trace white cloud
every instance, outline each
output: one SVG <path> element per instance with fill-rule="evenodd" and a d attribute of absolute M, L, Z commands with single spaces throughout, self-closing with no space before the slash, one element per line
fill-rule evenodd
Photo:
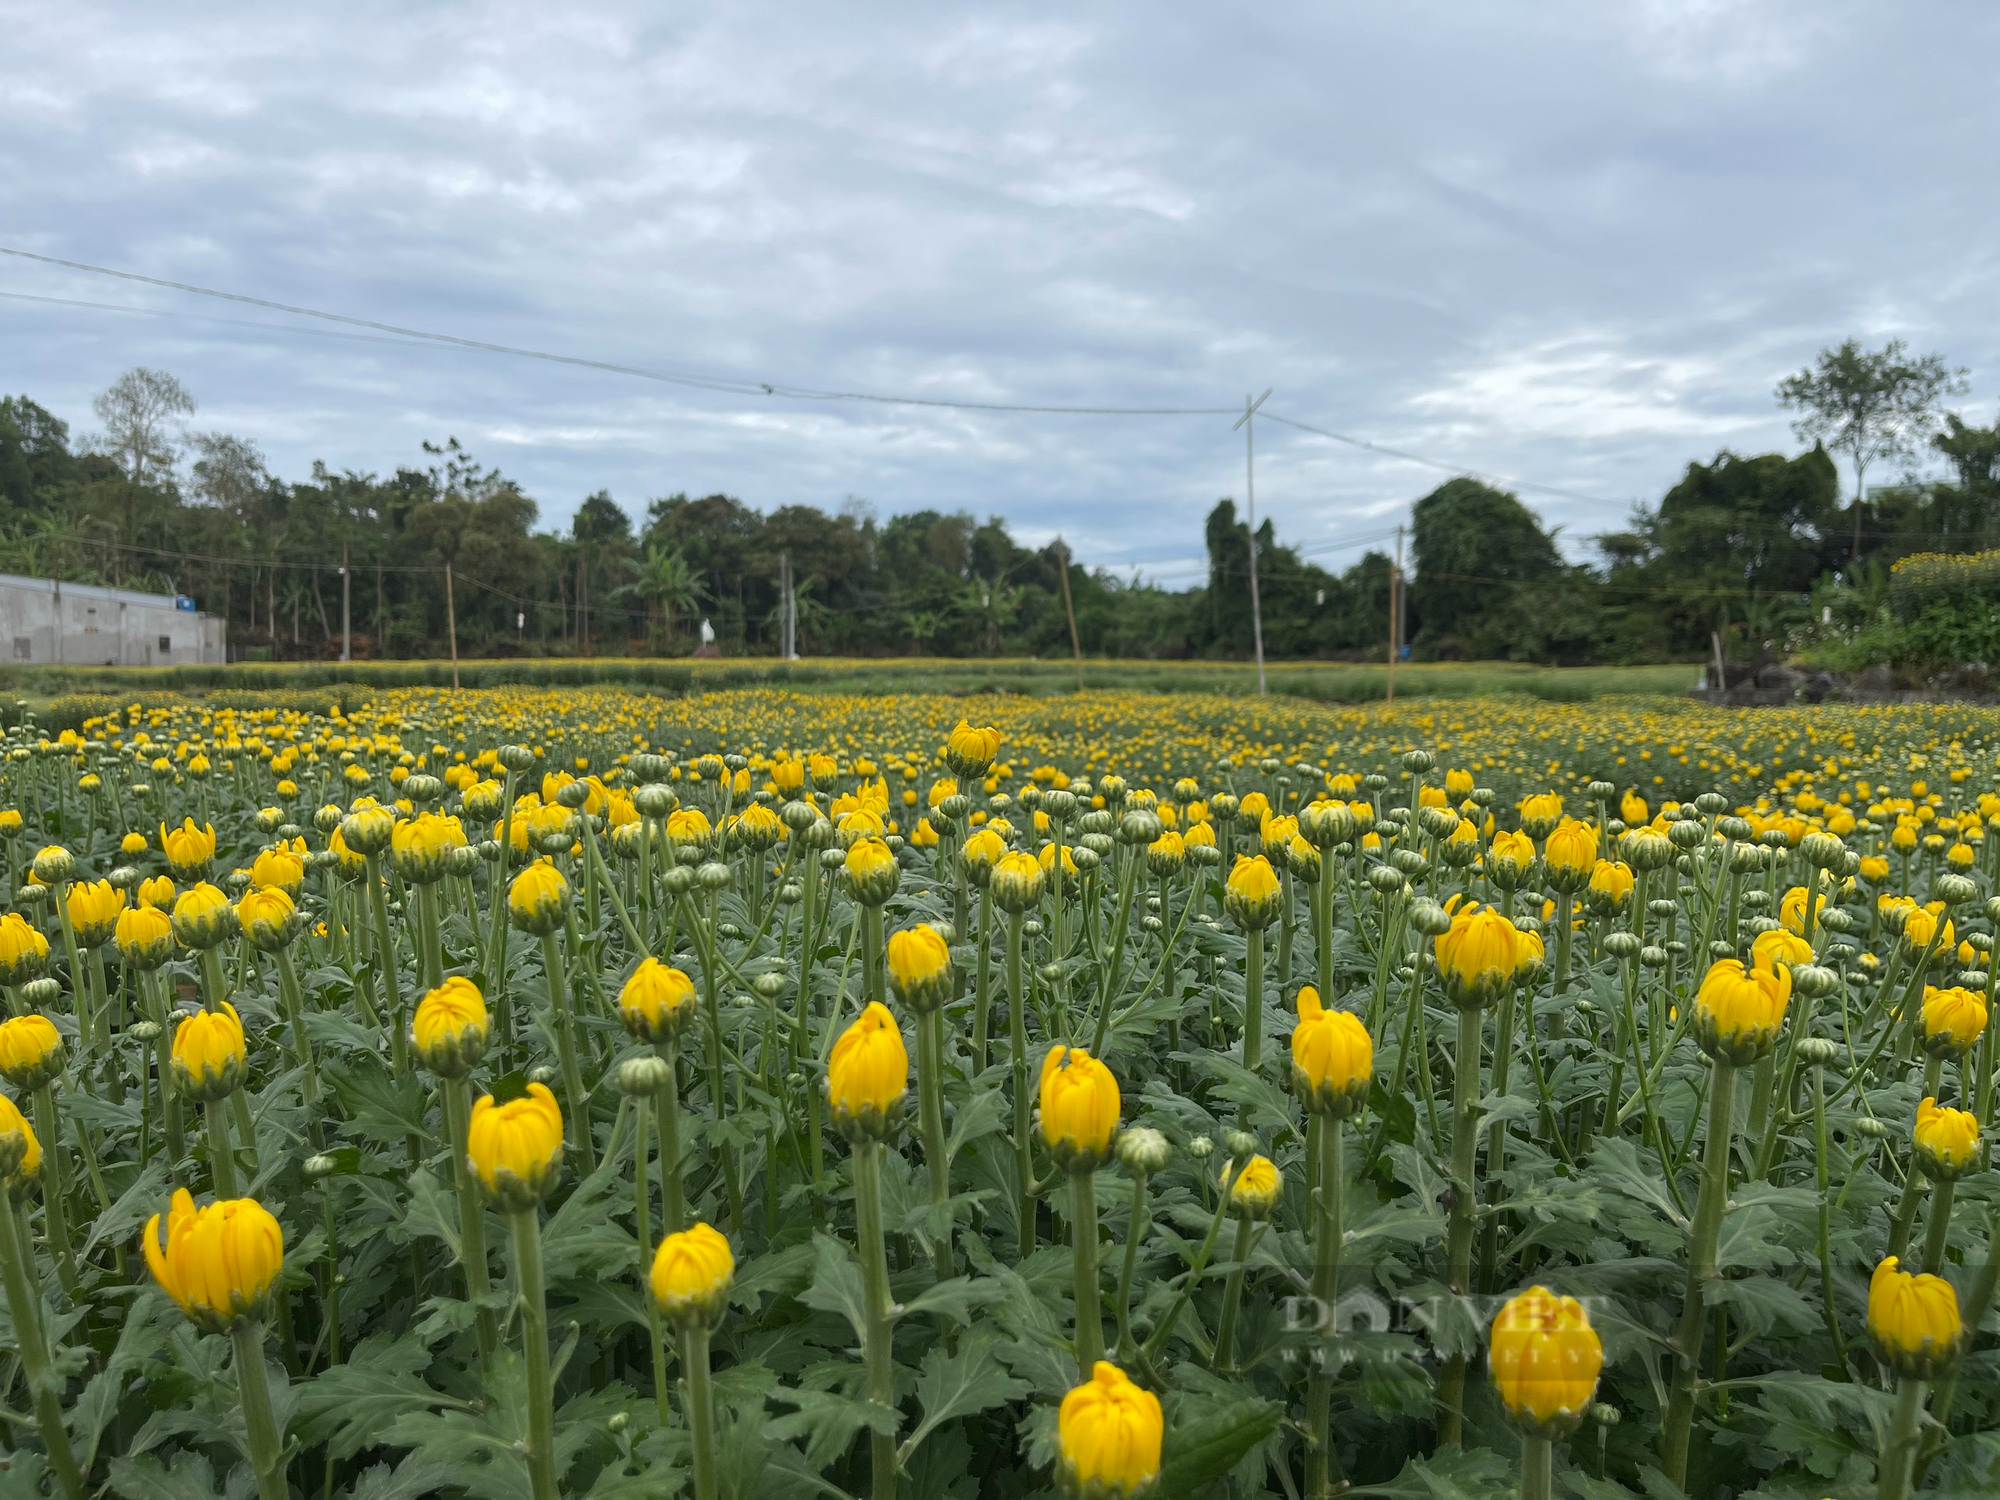
<path fill-rule="evenodd" d="M 279 9 L 226 0 L 163 9 L 129 0 L 0 1 L 0 242 L 418 327 L 642 366 L 845 389 L 1086 405 L 1227 405 L 1274 385 L 1273 411 L 1559 491 L 1522 492 L 1575 536 L 1613 522 L 1715 448 L 1788 444 L 1770 384 L 1849 331 L 1944 349 L 1988 393 L 2000 351 L 2000 290 L 1986 158 L 2000 113 L 1988 76 L 2000 15 L 1978 0 L 1940 0 L 1919 27 L 1902 10 L 1787 0 L 1547 0 L 1529 10 L 1438 3 L 1337 10 L 1285 0 L 1252 16 L 1156 6 L 811 9 L 759 0 L 665 10 L 633 0 Z M 87 425 L 90 395 L 133 363 L 171 368 L 291 476 L 314 460 L 384 472 L 450 431 L 489 448 L 559 522 L 582 495 L 606 485 L 635 513 L 649 494 L 725 489 L 763 507 L 867 494 L 884 512 L 928 504 L 1004 513 L 1031 539 L 1062 532 L 1111 561 L 1186 569 L 1207 506 L 1242 489 L 1242 445 L 1225 418 L 1072 418 L 785 402 L 689 391 L 553 364 L 295 331 L 270 315 L 0 258 L 0 291 L 162 308 L 156 319 L 0 298 L 4 383 Z M 1259 510 L 1311 546 L 1380 532 L 1438 471 L 1261 424 Z"/>

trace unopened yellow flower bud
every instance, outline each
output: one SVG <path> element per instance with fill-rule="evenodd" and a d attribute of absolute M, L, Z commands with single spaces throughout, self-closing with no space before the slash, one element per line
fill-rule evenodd
<path fill-rule="evenodd" d="M 510 919 L 517 928 L 537 936 L 551 933 L 561 926 L 570 896 L 570 887 L 566 879 L 549 859 L 540 859 L 529 865 L 514 878 L 508 892 Z"/>
<path fill-rule="evenodd" d="M 1159 1398 L 1131 1382 L 1115 1364 L 1098 1360 L 1088 1380 L 1068 1391 L 1058 1413 L 1059 1468 L 1064 1485 L 1073 1496 L 1123 1500 L 1149 1489 L 1160 1474 L 1164 1422 Z"/>
<path fill-rule="evenodd" d="M 1251 1157 L 1231 1177 L 1229 1164 L 1224 1166 L 1221 1182 L 1228 1192 L 1231 1211 L 1241 1218 L 1255 1220 L 1267 1218 L 1275 1207 L 1282 1193 L 1283 1180 L 1274 1163 L 1266 1156 L 1259 1154 Z"/>
<path fill-rule="evenodd" d="M 490 1022 L 482 992 L 469 978 L 454 975 L 426 993 L 414 1012 L 411 1034 L 414 1053 L 421 1065 L 440 1078 L 464 1077 L 484 1056 L 490 1037 Z"/>
<path fill-rule="evenodd" d="M 247 1069 L 247 1052 L 243 1027 L 234 1007 L 225 1000 L 218 1011 L 198 1011 L 180 1020 L 172 1040 L 171 1065 L 177 1088 L 184 1094 L 205 1102 L 222 1099 L 241 1085 Z"/>
<path fill-rule="evenodd" d="M 163 823 L 160 829 L 160 845 L 177 880 L 185 882 L 196 882 L 206 878 L 216 850 L 216 833 L 211 824 L 196 825 L 189 816 L 178 828 L 170 829 Z"/>
<path fill-rule="evenodd" d="M 882 1140 L 896 1128 L 907 1093 L 909 1066 L 907 1049 L 893 1014 L 881 1003 L 873 1000 L 836 1041 L 828 1060 L 827 1096 L 834 1125 L 849 1141 Z"/>
<path fill-rule="evenodd" d="M 77 881 L 67 891 L 66 907 L 77 942 L 85 948 L 96 948 L 111 940 L 118 917 L 126 905 L 125 893 L 104 880 L 93 882 Z"/>
<path fill-rule="evenodd" d="M 1503 914 L 1492 907 L 1465 907 L 1454 913 L 1450 929 L 1434 938 L 1434 949 L 1440 975 L 1448 996 L 1462 1009 L 1479 1009 L 1494 1002 L 1514 982 L 1521 954 L 1523 936 Z"/>
<path fill-rule="evenodd" d="M 1961 1349 L 1963 1328 L 1956 1294 L 1949 1281 L 1932 1274 L 1912 1275 L 1901 1270 L 1898 1257 L 1890 1256 L 1879 1263 L 1870 1281 L 1867 1305 L 1867 1327 L 1886 1363 L 1898 1374 L 1910 1379 L 1929 1380 L 1950 1370 Z"/>
<path fill-rule="evenodd" d="M 688 974 L 649 956 L 643 959 L 622 987 L 618 997 L 619 1018 L 634 1038 L 657 1045 L 671 1042 L 679 1036 L 695 1012 L 695 989 Z"/>
<path fill-rule="evenodd" d="M 60 1074 L 63 1062 L 64 1046 L 60 1033 L 48 1018 L 38 1013 L 29 1013 L 0 1022 L 0 1074 L 18 1089 L 29 1091 L 44 1086 Z"/>
<path fill-rule="evenodd" d="M 46 972 L 50 950 L 47 938 L 19 913 L 10 911 L 0 917 L 0 984 L 17 985 L 31 981 Z"/>
<path fill-rule="evenodd" d="M 1939 1106 L 1934 1098 L 1926 1096 L 1919 1104 L 1913 1130 L 1913 1154 L 1927 1176 L 1937 1181 L 1954 1180 L 1977 1166 L 1980 1153 L 1980 1131 L 1978 1117 L 1972 1112 Z"/>
<path fill-rule="evenodd" d="M 15 1193 L 25 1192 L 33 1187 L 41 1166 L 42 1152 L 36 1133 L 10 1097 L 0 1094 L 0 1185 Z"/>
<path fill-rule="evenodd" d="M 1489 1335 L 1489 1370 L 1494 1388 L 1510 1420 L 1528 1434 L 1544 1437 L 1558 1436 L 1576 1427 L 1593 1399 L 1603 1361 L 1602 1344 L 1584 1309 L 1577 1299 L 1557 1296 L 1539 1284 L 1507 1301 L 1494 1318 Z"/>
<path fill-rule="evenodd" d="M 279 886 L 248 890 L 239 898 L 236 909 L 236 920 L 245 937 L 261 951 L 275 952 L 287 947 L 303 927 L 303 920 L 299 915 L 291 897 Z"/>
<path fill-rule="evenodd" d="M 999 730 L 991 727 L 975 727 L 962 719 L 948 736 L 944 756 L 946 763 L 957 777 L 971 779 L 983 776 L 996 758 L 1001 742 Z"/>
<path fill-rule="evenodd" d="M 894 894 L 900 881 L 900 869 L 895 855 L 879 837 L 861 837 L 848 847 L 843 868 L 849 890 L 856 901 L 869 906 L 880 906 Z"/>
<path fill-rule="evenodd" d="M 714 1326 L 724 1312 L 735 1269 L 734 1256 L 724 1235 L 705 1222 L 697 1222 L 686 1230 L 664 1236 L 651 1264 L 649 1281 L 654 1300 L 669 1324 L 677 1328 Z"/>
<path fill-rule="evenodd" d="M 1262 855 L 1238 857 L 1225 885 L 1224 906 L 1229 916 L 1246 930 L 1257 930 L 1269 925 L 1278 916 L 1282 889 L 1277 873 Z"/>
<path fill-rule="evenodd" d="M 1004 855 L 994 866 L 991 879 L 991 889 L 995 903 L 1010 916 L 1025 913 L 1039 902 L 1043 887 L 1043 873 L 1041 865 L 1035 857 L 1022 851 L 1013 851 Z"/>
<path fill-rule="evenodd" d="M 1040 1076 L 1040 1131 L 1056 1165 L 1073 1172 L 1092 1172 L 1108 1158 L 1119 1122 L 1121 1098 L 1118 1084 L 1109 1067 L 1082 1049 L 1057 1045 L 1046 1054 Z"/>
<path fill-rule="evenodd" d="M 169 915 L 157 906 L 142 904 L 125 910 L 119 917 L 114 929 L 114 942 L 120 956 L 127 965 L 142 971 L 158 968 L 172 956 L 174 941 L 173 923 Z"/>
<path fill-rule="evenodd" d="M 1291 1038 L 1293 1088 L 1307 1111 L 1343 1119 L 1364 1107 L 1372 1080 L 1373 1042 L 1360 1018 L 1347 1011 L 1325 1009 L 1315 988 L 1308 986 L 1300 990 L 1297 1003 L 1299 1019 Z"/>
<path fill-rule="evenodd" d="M 1558 891 L 1575 892 L 1588 884 L 1598 856 L 1598 839 L 1595 827 L 1570 818 L 1564 818 L 1546 836 L 1543 859 L 1549 885 Z"/>
<path fill-rule="evenodd" d="M 468 1162 L 488 1198 L 504 1211 L 518 1213 L 533 1209 L 559 1177 L 564 1151 L 564 1126 L 560 1107 L 546 1084 L 529 1082 L 525 1095 L 500 1105 L 488 1094 L 475 1101 L 468 1124 L 466 1148 Z"/>
<path fill-rule="evenodd" d="M 1735 959 L 1714 962 L 1703 979 L 1696 995 L 1695 1027 L 1698 1042 L 1711 1055 L 1738 1067 L 1753 1063 L 1771 1051 L 1783 1022 L 1792 987 L 1791 972 L 1784 967 L 1747 969 Z"/>
<path fill-rule="evenodd" d="M 173 1194 L 163 1243 L 158 1213 L 149 1218 L 141 1243 L 152 1276 L 198 1327 L 210 1332 L 225 1332 L 239 1319 L 261 1320 L 268 1314 L 271 1294 L 282 1270 L 284 1254 L 283 1230 L 274 1217 L 253 1198 L 222 1200 L 196 1208 L 191 1194 L 184 1187 Z"/>
<path fill-rule="evenodd" d="M 886 962 L 890 980 L 898 998 L 915 1013 L 923 1014 L 934 1010 L 951 999 L 954 986 L 953 962 L 949 946 L 941 935 L 926 922 L 890 935 L 886 944 Z"/>

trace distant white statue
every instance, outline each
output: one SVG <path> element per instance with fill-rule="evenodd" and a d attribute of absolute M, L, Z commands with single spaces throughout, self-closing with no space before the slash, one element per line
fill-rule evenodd
<path fill-rule="evenodd" d="M 708 618 L 704 617 L 700 622 L 699 633 L 700 645 L 709 646 L 714 644 L 716 639 L 715 632 Z"/>

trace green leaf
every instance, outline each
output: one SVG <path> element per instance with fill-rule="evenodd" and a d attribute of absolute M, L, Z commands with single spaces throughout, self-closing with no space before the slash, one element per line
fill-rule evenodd
<path fill-rule="evenodd" d="M 1233 1059 L 1209 1052 L 1178 1054 L 1215 1080 L 1217 1094 L 1224 1100 L 1239 1106 L 1247 1122 L 1244 1128 L 1260 1127 L 1269 1131 L 1295 1130 L 1293 1105 L 1288 1096 L 1264 1079 L 1250 1072 Z"/>
<path fill-rule="evenodd" d="M 893 1436 L 899 1423 L 896 1411 L 838 1392 L 807 1388 L 793 1389 L 780 1387 L 771 1393 L 772 1399 L 798 1408 L 794 1413 L 768 1418 L 760 1423 L 765 1441 L 788 1442 L 800 1438 L 806 1439 L 805 1457 L 808 1464 L 821 1469 L 843 1455 L 863 1428 Z"/>
<path fill-rule="evenodd" d="M 927 1354 L 917 1376 L 916 1393 L 923 1413 L 918 1425 L 901 1447 L 901 1461 L 906 1464 L 923 1441 L 944 1422 L 1025 1397 L 1029 1390 L 1028 1383 L 1010 1376 L 994 1358 L 991 1338 L 976 1341 L 967 1340 L 954 1354 L 935 1347 Z"/>
<path fill-rule="evenodd" d="M 953 1161 L 970 1142 L 1000 1130 L 1006 1122 L 1006 1101 L 998 1088 L 979 1091 L 957 1110 L 950 1123 L 945 1151 L 947 1161 Z"/>
<path fill-rule="evenodd" d="M 1007 1290 L 992 1283 L 961 1276 L 932 1285 L 900 1309 L 899 1317 L 927 1313 L 951 1319 L 965 1326 L 970 1326 L 973 1314 L 981 1308 L 1006 1300 Z"/>
<path fill-rule="evenodd" d="M 329 1063 L 323 1073 L 360 1135 L 379 1144 L 399 1146 L 411 1136 L 422 1140 L 426 1133 L 421 1100 L 412 1089 L 403 1087 L 376 1062 L 364 1060 L 351 1065 L 340 1062 Z"/>
<path fill-rule="evenodd" d="M 324 1442 L 332 1460 L 344 1460 L 381 1441 L 383 1427 L 398 1416 L 458 1402 L 433 1390 L 420 1376 L 431 1360 L 430 1351 L 415 1338 L 377 1335 L 363 1339 L 350 1353 L 346 1363 L 332 1367 L 298 1386 L 294 1435 L 309 1447 Z"/>
<path fill-rule="evenodd" d="M 106 1210 L 97 1215 L 78 1252 L 79 1259 L 88 1259 L 101 1244 L 108 1243 L 129 1247 L 137 1240 L 144 1225 L 153 1214 L 165 1214 L 170 1197 L 164 1161 L 154 1160 Z"/>
<path fill-rule="evenodd" d="M 755 1310 L 764 1298 L 773 1294 L 797 1294 L 809 1285 L 816 1251 L 811 1244 L 800 1243 L 757 1256 L 740 1269 L 732 1284 L 729 1297 L 731 1304 L 746 1310 Z"/>
<path fill-rule="evenodd" d="M 1689 1221 L 1675 1206 L 1662 1181 L 1641 1162 L 1637 1145 L 1632 1140 L 1616 1137 L 1602 1137 L 1593 1151 L 1587 1173 L 1606 1189 L 1654 1210 L 1663 1218 L 1685 1230 L 1692 1228 Z"/>
<path fill-rule="evenodd" d="M 1189 1423 L 1169 1429 L 1156 1493 L 1164 1500 L 1187 1500 L 1235 1466 L 1249 1451 L 1274 1433 L 1280 1413 L 1276 1404 L 1248 1397 L 1228 1403 Z"/>
<path fill-rule="evenodd" d="M 214 1500 L 223 1492 L 216 1482 L 212 1467 L 207 1457 L 198 1452 L 183 1450 L 174 1455 L 172 1467 L 167 1468 L 151 1455 L 113 1459 L 110 1465 L 110 1488 L 124 1500 Z"/>
<path fill-rule="evenodd" d="M 1730 1309 L 1736 1322 L 1746 1331 L 1761 1336 L 1780 1328 L 1793 1333 L 1804 1333 L 1819 1327 L 1822 1320 L 1814 1305 L 1788 1283 L 1771 1277 L 1751 1276 L 1738 1279 L 1720 1278 L 1709 1281 L 1704 1290 L 1705 1305 Z"/>
<path fill-rule="evenodd" d="M 80 1466 L 88 1472 L 94 1464 L 101 1440 L 115 1414 L 127 1381 L 136 1369 L 166 1349 L 168 1324 L 155 1314 L 162 1308 L 159 1300 L 145 1299 L 126 1312 L 120 1325 L 118 1341 L 103 1369 L 91 1377 L 71 1407 L 68 1420 Z"/>
<path fill-rule="evenodd" d="M 1796 1258 L 1783 1244 L 1780 1221 L 1771 1210 L 1760 1205 L 1738 1208 L 1732 1205 L 1724 1214 L 1717 1250 L 1717 1265 L 1726 1268 L 1761 1270 L 1792 1264 Z"/>
<path fill-rule="evenodd" d="M 1411 1458 L 1393 1479 L 1385 1483 L 1359 1487 L 1351 1494 L 1386 1497 L 1390 1500 L 1486 1500 L 1516 1493 L 1519 1481 L 1517 1458 L 1482 1448 L 1468 1452 L 1455 1447 L 1443 1447 L 1424 1458 Z"/>
<path fill-rule="evenodd" d="M 620 1186 L 608 1160 L 594 1175 L 582 1182 L 549 1218 L 542 1231 L 545 1273 L 550 1286 L 567 1280 L 611 1277 L 630 1278 L 639 1252 L 632 1235 L 613 1221 L 607 1202 Z"/>
<path fill-rule="evenodd" d="M 455 1476 L 442 1466 L 405 1461 L 394 1465 L 378 1464 L 363 1472 L 348 1494 L 348 1500 L 425 1500 L 446 1490 Z"/>
<path fill-rule="evenodd" d="M 413 1239 L 432 1238 L 444 1243 L 454 1262 L 461 1258 L 455 1194 L 446 1190 L 435 1175 L 426 1168 L 417 1168 L 408 1179 L 408 1196 L 404 1224 Z"/>
<path fill-rule="evenodd" d="M 815 1311 L 842 1313 L 853 1328 L 857 1342 L 865 1341 L 867 1324 L 865 1293 L 861 1271 L 853 1255 L 846 1245 L 822 1232 L 814 1235 L 814 1277 L 800 1295 L 800 1302 Z"/>
<path fill-rule="evenodd" d="M 1368 1104 L 1369 1111 L 1381 1120 L 1388 1140 L 1405 1145 L 1413 1143 L 1415 1139 L 1417 1116 L 1417 1100 L 1406 1094 L 1391 1097 L 1379 1081 L 1371 1082 Z"/>

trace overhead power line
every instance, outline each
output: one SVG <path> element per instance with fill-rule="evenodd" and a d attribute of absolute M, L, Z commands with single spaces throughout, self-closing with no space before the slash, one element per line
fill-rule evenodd
<path fill-rule="evenodd" d="M 0 254 L 126 281 L 268 309 L 422 341 L 621 374 L 687 387 L 733 394 L 834 402 L 856 402 L 932 408 L 1051 414 L 1126 416 L 1233 415 L 1234 407 L 1137 407 L 987 402 L 862 391 L 827 389 L 633 365 L 435 332 L 43 254 L 15 247 L 0 246 Z"/>
<path fill-rule="evenodd" d="M 1267 411 L 1261 414 L 1273 421 L 1326 439 L 1460 476 L 1517 489 L 1527 489 L 1596 505 L 1614 504 L 1604 498 L 1558 487 L 1489 474 L 1447 461 L 1435 459 L 1403 449 L 1333 431 Z"/>
<path fill-rule="evenodd" d="M 0 245 L 0 255 L 103 277 L 279 312 L 390 336 L 386 342 L 419 342 L 620 374 L 681 387 L 744 396 L 832 403 L 860 403 L 928 409 L 1112 417 L 1241 417 L 1240 406 L 1135 406 L 985 401 L 812 386 L 667 368 L 654 368 L 438 332 L 50 255 L 17 247 Z M 1445 473 L 1598 506 L 1618 503 L 1598 496 L 1558 486 L 1514 479 L 1291 418 L 1267 409 L 1258 414 L 1294 430 Z M 110 311 L 159 314 L 162 310 L 6 293 L 10 297 Z M 253 323 L 234 325 L 283 331 L 276 325 Z"/>

